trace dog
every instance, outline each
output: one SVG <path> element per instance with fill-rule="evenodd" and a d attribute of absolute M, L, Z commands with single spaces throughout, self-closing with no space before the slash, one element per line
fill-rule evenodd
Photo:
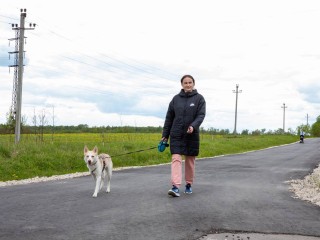
<path fill-rule="evenodd" d="M 95 182 L 95 189 L 93 194 L 92 197 L 97 197 L 98 193 L 102 188 L 104 185 L 105 179 L 106 181 L 106 192 L 109 193 L 110 191 L 111 180 L 113 167 L 113 163 L 111 158 L 108 154 L 102 153 L 98 155 L 98 149 L 96 145 L 93 150 L 90 151 L 86 145 L 84 148 L 84 160 L 86 163 L 90 173 L 92 175 Z"/>

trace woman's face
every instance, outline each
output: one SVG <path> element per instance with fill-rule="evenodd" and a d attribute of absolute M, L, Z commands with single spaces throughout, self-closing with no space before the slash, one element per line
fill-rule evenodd
<path fill-rule="evenodd" d="M 188 77 L 185 77 L 182 82 L 181 84 L 184 91 L 187 92 L 192 92 L 193 88 L 194 88 L 194 84 L 192 79 Z"/>

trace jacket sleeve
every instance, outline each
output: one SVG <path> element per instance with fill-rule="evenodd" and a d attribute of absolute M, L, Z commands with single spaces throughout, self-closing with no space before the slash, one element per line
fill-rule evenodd
<path fill-rule="evenodd" d="M 206 104 L 205 100 L 203 96 L 201 96 L 197 110 L 196 116 L 194 120 L 190 125 L 194 127 L 195 129 L 199 129 L 205 117 L 206 113 Z"/>
<path fill-rule="evenodd" d="M 169 137 L 171 129 L 173 122 L 173 120 L 175 116 L 175 114 L 173 106 L 173 100 L 172 100 L 169 105 L 166 115 L 164 126 L 163 128 L 162 137 L 169 139 Z"/>

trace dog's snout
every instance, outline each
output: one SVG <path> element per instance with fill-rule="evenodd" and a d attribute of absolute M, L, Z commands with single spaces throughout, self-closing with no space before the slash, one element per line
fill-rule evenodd
<path fill-rule="evenodd" d="M 91 160 L 88 160 L 88 164 L 90 165 L 91 164 Z"/>

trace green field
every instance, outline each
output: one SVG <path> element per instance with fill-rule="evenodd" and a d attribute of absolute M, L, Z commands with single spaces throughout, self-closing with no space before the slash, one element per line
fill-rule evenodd
<path fill-rule="evenodd" d="M 156 148 L 161 137 L 161 133 L 107 133 L 101 134 L 78 133 L 74 134 L 44 134 L 41 142 L 35 135 L 22 135 L 21 140 L 19 144 L 14 144 L 14 135 L 0 135 L 0 181 L 17 180 L 40 176 L 38 177 L 88 171 L 83 159 L 83 150 L 85 144 L 91 149 L 96 145 L 100 152 L 108 153 L 113 157 L 114 167 L 141 166 L 158 164 L 170 162 L 170 151 L 167 149 L 161 153 Z M 297 136 L 291 135 L 262 135 L 256 136 L 248 135 L 244 136 L 240 135 L 218 135 L 202 134 L 201 139 L 200 154 L 197 158 L 210 157 L 221 155 L 237 153 L 290 143 L 298 141 Z"/>

